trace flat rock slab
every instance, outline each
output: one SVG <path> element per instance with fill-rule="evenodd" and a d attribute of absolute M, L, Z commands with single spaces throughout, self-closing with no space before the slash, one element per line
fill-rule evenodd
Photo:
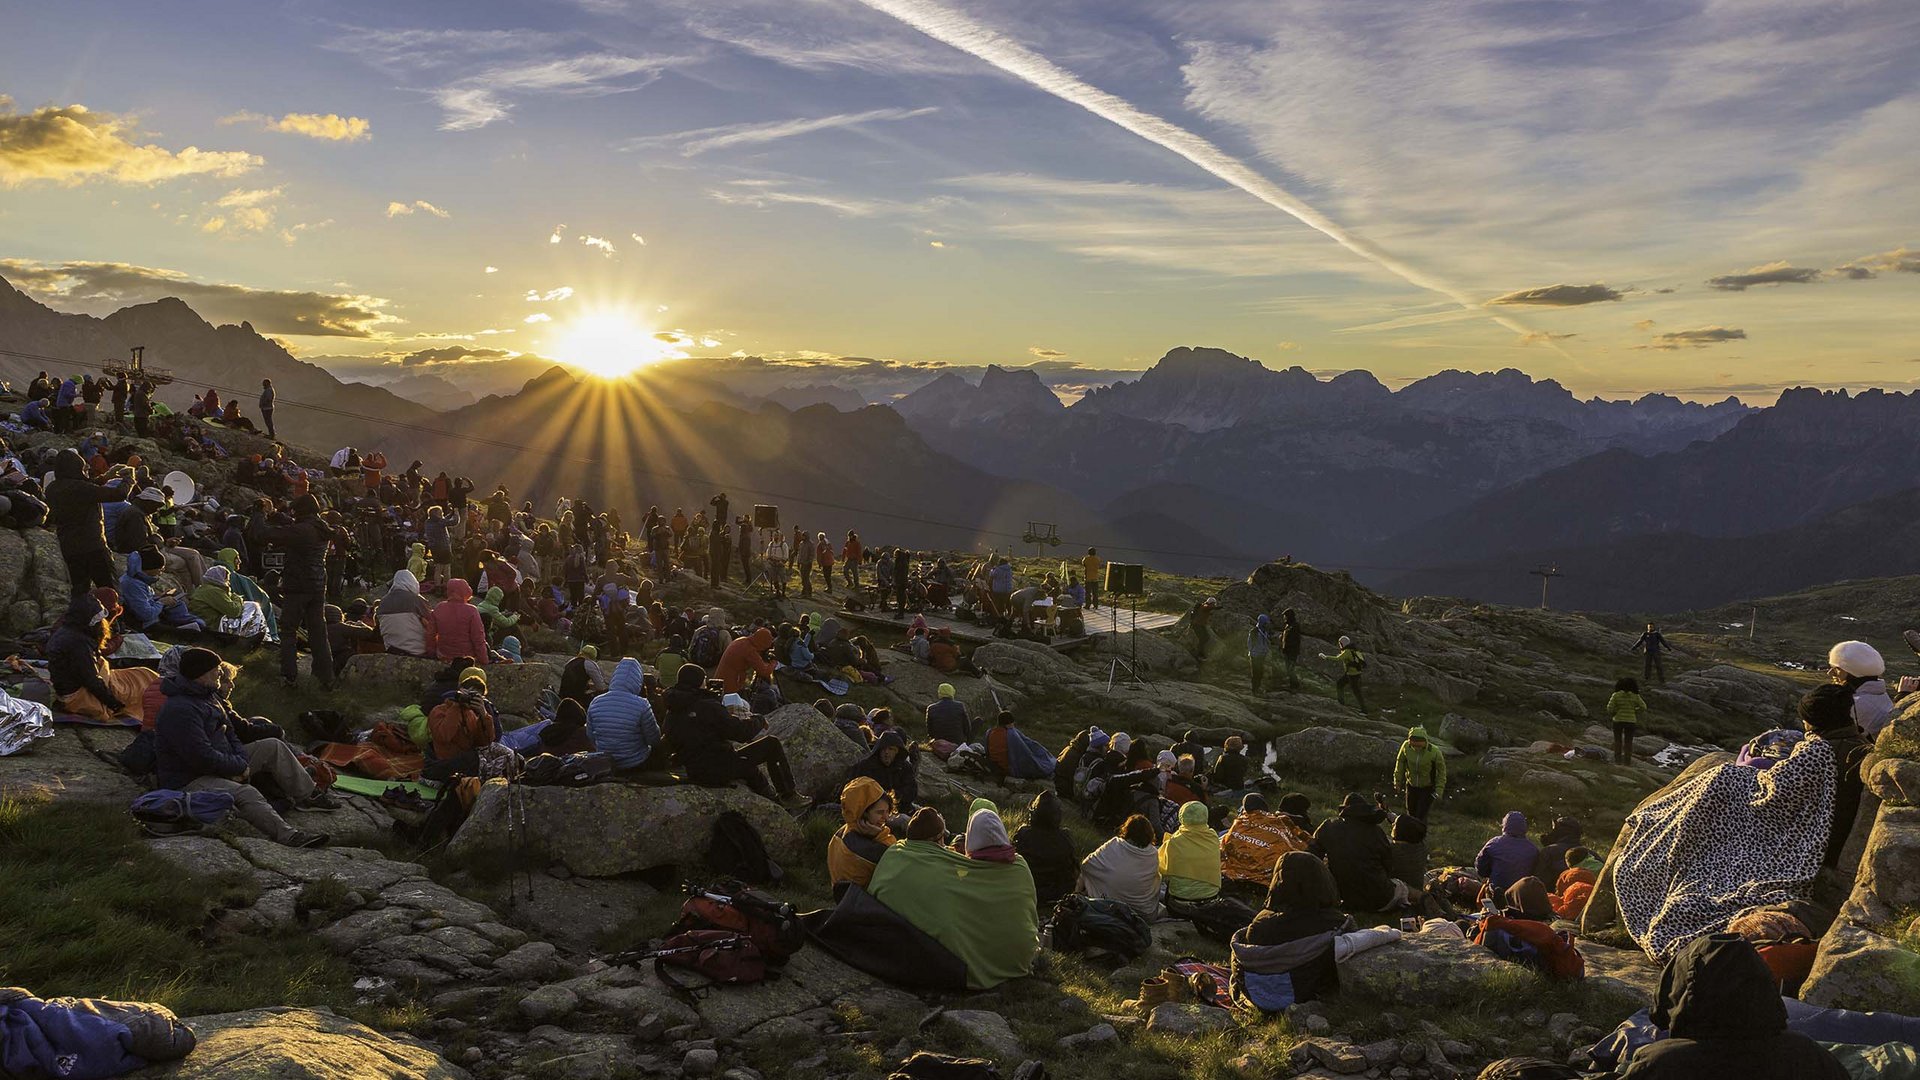
<path fill-rule="evenodd" d="M 1489 979 L 1520 968 L 1471 943 L 1437 935 L 1417 934 L 1350 958 L 1340 966 L 1342 988 L 1376 1000 L 1400 1003 L 1416 1000 L 1435 1011 L 1472 1004 L 1484 991 Z M 1640 953 L 1603 947 L 1589 941 L 1579 941 L 1578 946 L 1587 960 L 1587 979 L 1581 984 L 1587 991 L 1619 998 L 1627 1013 L 1652 1002 L 1660 968 Z"/>
<path fill-rule="evenodd" d="M 119 767 L 98 759 L 86 743 L 115 754 L 132 741 L 132 729 L 110 728 L 79 728 L 61 725 L 52 738 L 34 740 L 30 749 L 0 759 L 0 795 L 31 799 L 50 798 L 66 801 L 88 801 L 120 806 L 129 805 L 144 789 Z"/>
<path fill-rule="evenodd" d="M 199 1039 L 195 1050 L 182 1061 L 142 1071 L 138 1076 L 170 1080 L 466 1080 L 468 1074 L 422 1044 L 397 1040 L 323 1009 L 268 1008 L 190 1018 L 183 1021 Z"/>

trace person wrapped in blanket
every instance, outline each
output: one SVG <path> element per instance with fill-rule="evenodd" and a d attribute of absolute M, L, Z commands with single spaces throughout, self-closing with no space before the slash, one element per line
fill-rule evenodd
<path fill-rule="evenodd" d="M 1264 908 L 1247 927 L 1235 933 L 1231 941 L 1229 988 L 1236 1002 L 1265 1013 L 1278 1013 L 1297 1003 L 1318 1000 L 1338 990 L 1338 964 L 1358 953 L 1399 940 L 1401 931 L 1387 928 L 1362 929 L 1340 908 L 1340 896 L 1330 872 L 1319 858 L 1307 852 L 1288 852 L 1276 866 Z"/>
<path fill-rule="evenodd" d="M 958 854 L 940 845 L 946 824 L 932 808 L 922 808 L 909 823 L 906 839 L 887 848 L 872 875 L 870 895 L 931 937 L 965 964 L 968 989 L 989 989 L 1028 974 L 1038 947 L 1038 921 L 1032 874 L 1012 846 L 997 812 L 983 808 L 971 813 L 966 831 L 969 854 Z"/>
<path fill-rule="evenodd" d="M 103 653 L 111 634 L 111 625 L 99 600 L 89 592 L 74 597 L 50 636 L 46 648 L 54 701 L 61 712 L 108 724 L 122 717 L 147 720 L 143 701 L 147 687 L 160 678 L 155 671 L 141 667 L 111 669 Z"/>
<path fill-rule="evenodd" d="M 194 1034 L 167 1009 L 157 1004 L 68 997 L 40 998 L 20 987 L 0 987 L 0 1076 L 27 1078 L 51 1077 L 102 1078 L 120 1076 L 153 1064 L 184 1059 L 197 1046 Z"/>

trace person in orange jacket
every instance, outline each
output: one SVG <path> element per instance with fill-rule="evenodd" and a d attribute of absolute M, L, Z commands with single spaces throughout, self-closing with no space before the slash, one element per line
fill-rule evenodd
<path fill-rule="evenodd" d="M 755 673 L 771 678 L 776 666 L 763 656 L 774 644 L 772 631 L 764 626 L 749 635 L 736 639 L 728 645 L 714 671 L 714 677 L 722 681 L 722 693 L 740 693 L 750 680 L 750 676 Z"/>

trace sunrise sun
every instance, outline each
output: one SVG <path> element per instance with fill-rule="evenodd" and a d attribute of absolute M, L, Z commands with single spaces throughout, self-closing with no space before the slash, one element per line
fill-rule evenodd
<path fill-rule="evenodd" d="M 622 378 L 651 363 L 683 355 L 674 345 L 624 310 L 606 310 L 582 315 L 566 322 L 550 348 L 556 359 L 603 378 L 612 379 Z"/>

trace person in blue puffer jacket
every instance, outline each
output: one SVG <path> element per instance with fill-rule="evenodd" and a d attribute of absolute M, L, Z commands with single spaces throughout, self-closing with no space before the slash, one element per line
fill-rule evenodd
<path fill-rule="evenodd" d="M 638 660 L 628 657 L 619 661 L 609 679 L 607 691 L 594 697 L 587 710 L 587 729 L 594 746 L 611 757 L 617 769 L 637 769 L 646 765 L 661 742 L 660 729 L 651 705 L 643 695 L 644 670 Z"/>
<path fill-rule="evenodd" d="M 163 567 L 164 563 L 157 550 L 150 548 L 144 551 L 131 553 L 127 556 L 127 570 L 119 579 L 118 590 L 124 610 L 121 623 L 128 629 L 143 631 L 158 625 L 196 630 L 204 630 L 205 624 L 190 613 L 184 600 L 173 594 L 160 595 L 152 588 L 155 578 L 144 569 L 149 565 Z"/>

